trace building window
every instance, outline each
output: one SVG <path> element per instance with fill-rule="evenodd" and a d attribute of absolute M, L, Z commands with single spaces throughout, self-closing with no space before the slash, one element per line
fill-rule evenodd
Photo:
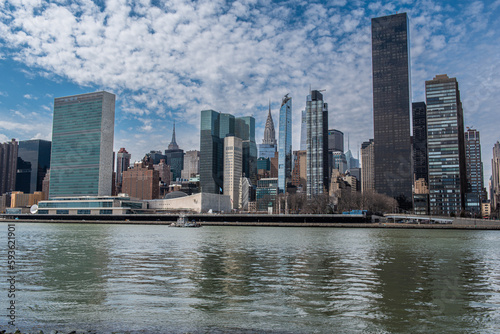
<path fill-rule="evenodd" d="M 77 210 L 77 214 L 91 214 L 91 210 Z"/>
<path fill-rule="evenodd" d="M 112 214 L 112 210 L 104 209 L 105 210 L 100 210 L 99 214 L 100 213 L 102 215 L 108 215 Z"/>
<path fill-rule="evenodd" d="M 56 210 L 56 214 L 69 214 L 69 210 Z"/>

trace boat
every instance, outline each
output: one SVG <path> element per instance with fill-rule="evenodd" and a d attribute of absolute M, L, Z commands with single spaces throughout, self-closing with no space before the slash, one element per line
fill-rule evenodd
<path fill-rule="evenodd" d="M 185 215 L 180 215 L 175 223 L 172 223 L 171 226 L 178 227 L 201 227 L 201 224 L 198 223 L 193 220 L 194 221 L 190 222 L 189 221 Z"/>

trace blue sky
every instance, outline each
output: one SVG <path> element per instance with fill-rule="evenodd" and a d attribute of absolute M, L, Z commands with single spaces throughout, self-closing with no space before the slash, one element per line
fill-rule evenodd
<path fill-rule="evenodd" d="M 407 11 L 410 21 L 411 66 L 413 101 L 424 101 L 424 81 L 444 73 L 457 78 L 461 90 L 466 125 L 478 129 L 481 133 L 485 180 L 489 179 L 493 143 L 500 139 L 500 122 L 498 98 L 500 91 L 500 1 L 442 1 L 422 0 L 382 1 L 274 1 L 264 0 L 218 1 L 206 0 L 198 1 L 176 0 L 171 1 L 8 0 L 0 2 L 0 141 L 40 138 L 51 140 L 53 98 L 63 96 L 105 90 L 117 95 L 114 148 L 126 147 L 134 160 L 140 160 L 148 150 L 164 150 L 170 141 L 174 119 L 178 144 L 185 150 L 199 149 L 199 111 L 208 108 L 241 116 L 253 115 L 257 121 L 256 139 L 261 143 L 270 98 L 274 121 L 278 126 L 278 109 L 282 96 L 289 92 L 293 100 L 294 150 L 299 148 L 300 117 L 309 88 L 325 89 L 324 96 L 329 106 L 329 126 L 349 134 L 351 151 L 356 155 L 361 142 L 373 137 L 370 18 Z"/>

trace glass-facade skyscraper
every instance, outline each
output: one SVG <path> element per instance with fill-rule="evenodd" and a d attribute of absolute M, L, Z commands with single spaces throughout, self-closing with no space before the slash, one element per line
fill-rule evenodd
<path fill-rule="evenodd" d="M 343 132 L 340 131 L 335 129 L 332 129 L 328 130 L 328 150 L 331 152 L 335 151 L 344 153 L 344 136 Z"/>
<path fill-rule="evenodd" d="M 301 123 L 300 146 L 300 150 L 304 151 L 307 150 L 307 119 L 306 110 L 302 110 L 301 115 Z"/>
<path fill-rule="evenodd" d="M 468 129 L 465 133 L 465 142 L 466 164 L 467 183 L 466 204 L 466 211 L 470 212 L 477 216 L 481 214 L 481 202 L 486 199 L 486 195 L 484 186 L 483 171 L 483 165 L 481 155 L 480 132 L 474 129 Z"/>
<path fill-rule="evenodd" d="M 43 180 L 50 166 L 51 142 L 49 141 L 36 139 L 37 140 L 20 141 L 18 146 L 17 163 L 16 190 L 26 193 L 33 193 L 36 191 L 42 191 L 42 186 Z"/>
<path fill-rule="evenodd" d="M 306 104 L 307 126 L 307 194 L 308 198 L 328 191 L 329 180 L 328 169 L 328 105 L 323 100 L 323 96 L 318 90 L 313 90 L 307 97 Z"/>
<path fill-rule="evenodd" d="M 220 113 L 213 110 L 203 110 L 201 113 L 200 140 L 200 184 L 201 192 L 210 193 L 221 194 L 223 185 L 223 143 L 220 136 Z"/>
<path fill-rule="evenodd" d="M 394 15 L 386 16 L 372 19 L 372 55 L 373 89 L 374 139 L 374 144 L 375 191 L 396 198 L 400 206 L 407 209 L 411 207 L 412 197 L 412 184 L 410 126 L 410 74 L 408 21 L 406 12 Z"/>
<path fill-rule="evenodd" d="M 292 163 L 292 98 L 287 95 L 284 96 L 280 109 L 279 124 L 278 160 L 278 188 L 280 193 L 286 192 L 287 183 L 291 181 Z"/>
<path fill-rule="evenodd" d="M 427 127 L 426 106 L 425 102 L 416 102 L 412 104 L 413 139 L 413 148 L 414 180 L 424 179 L 427 185 L 428 183 L 428 172 L 427 149 Z"/>
<path fill-rule="evenodd" d="M 257 146 L 255 140 L 255 118 L 251 116 L 245 116 L 243 117 L 239 117 L 235 119 L 235 135 L 242 140 L 243 155 L 242 162 L 242 170 L 245 177 L 249 178 L 254 185 L 257 179 Z"/>
<path fill-rule="evenodd" d="M 52 136 L 51 159 L 49 198 L 65 196 L 110 196 L 112 192 L 114 116 L 115 112 L 115 95 L 107 92 L 102 91 L 93 93 L 56 98 L 54 102 L 54 111 Z"/>
<path fill-rule="evenodd" d="M 458 214 L 465 208 L 466 177 L 463 110 L 458 85 L 456 78 L 450 78 L 446 75 L 437 75 L 434 79 L 425 82 L 427 109 L 427 132 L 429 175 L 429 190 L 430 210 L 431 214 L 441 215 Z"/>
<path fill-rule="evenodd" d="M 201 192 L 220 194 L 224 193 L 224 138 L 230 136 L 234 136 L 242 139 L 242 147 L 243 151 L 242 162 L 243 164 L 242 169 L 243 173 L 247 173 L 256 175 L 257 170 L 257 151 L 255 141 L 255 119 L 252 117 L 245 117 L 235 118 L 232 114 L 222 113 L 212 110 L 201 110 L 200 145 L 200 182 Z"/>

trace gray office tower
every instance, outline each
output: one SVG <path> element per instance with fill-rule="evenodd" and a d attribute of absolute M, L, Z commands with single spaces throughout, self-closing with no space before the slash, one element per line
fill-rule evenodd
<path fill-rule="evenodd" d="M 307 166 L 306 170 L 307 176 L 307 194 L 308 198 L 328 192 L 329 181 L 328 168 L 328 104 L 323 102 L 323 96 L 319 91 L 313 90 L 307 97 L 306 104 L 307 126 Z"/>
<path fill-rule="evenodd" d="M 377 192 L 396 198 L 401 208 L 406 209 L 412 208 L 412 184 L 410 126 L 410 73 L 408 31 L 408 21 L 406 13 L 372 19 L 372 60 L 373 82 L 374 145 L 375 188 Z"/>
<path fill-rule="evenodd" d="M 465 195 L 467 188 L 464 126 L 462 105 L 458 85 L 456 78 L 450 78 L 446 75 L 437 75 L 434 79 L 425 82 L 427 107 L 427 132 L 429 167 L 429 186 L 430 208 L 431 214 L 439 215 L 460 214 L 465 208 Z"/>
<path fill-rule="evenodd" d="M 60 197 L 91 196 L 111 196 L 112 190 L 114 121 L 115 109 L 115 95 L 107 92 L 102 91 L 93 93 L 56 98 L 54 102 L 54 109 L 52 138 L 50 179 L 49 198 Z"/>
<path fill-rule="evenodd" d="M 42 191 L 43 180 L 50 166 L 51 146 L 51 142 L 43 140 L 36 139 L 34 140 L 19 141 L 17 163 L 16 188 L 17 191 L 21 191 L 27 194 L 37 191 Z"/>

